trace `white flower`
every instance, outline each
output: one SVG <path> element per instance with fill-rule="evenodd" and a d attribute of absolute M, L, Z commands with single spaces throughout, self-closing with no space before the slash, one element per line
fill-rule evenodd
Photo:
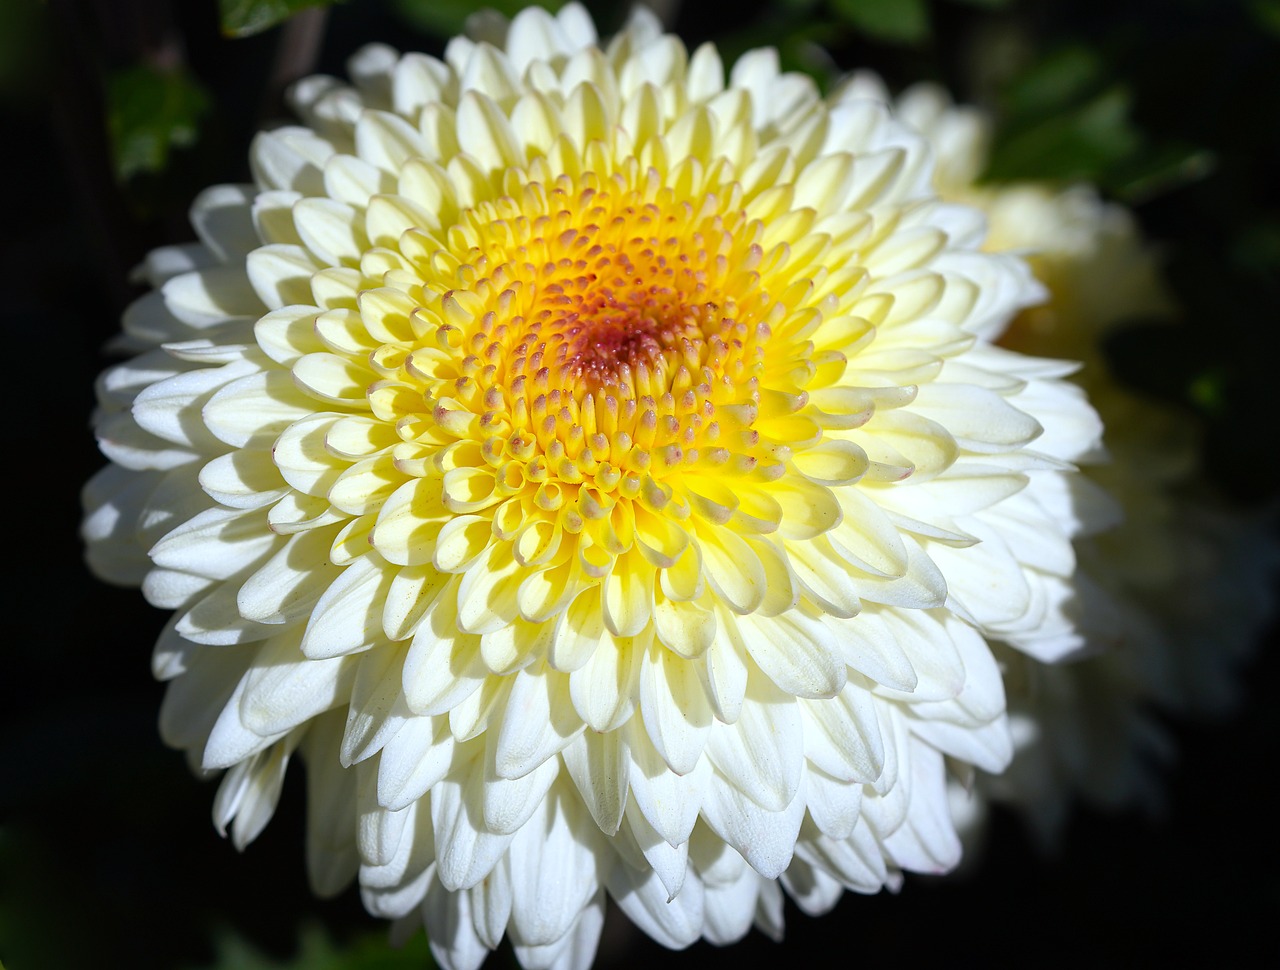
<path fill-rule="evenodd" d="M 1221 711 L 1232 702 L 1236 669 L 1269 611 L 1269 584 L 1280 556 L 1262 523 L 1227 513 L 1195 483 L 1199 427 L 1192 417 L 1127 389 L 1111 375 L 1103 351 L 1103 338 L 1125 322 L 1168 315 L 1174 306 L 1159 276 L 1157 259 L 1127 209 L 1102 200 L 1092 187 L 1029 183 L 989 186 L 977 182 L 988 161 L 990 119 L 975 109 L 956 106 L 935 86 L 922 85 L 905 92 L 895 104 L 902 117 L 929 138 L 939 155 L 934 184 L 942 198 L 979 206 L 989 218 L 988 249 L 1024 252 L 1050 300 L 1020 313 L 999 343 L 1020 351 L 1084 361 L 1074 380 L 1085 388 L 1107 426 L 1106 448 L 1072 484 L 1090 533 L 1077 537 L 1076 614 L 1085 646 L 1076 662 L 1050 666 L 1000 646 L 1018 755 L 1003 776 L 982 778 L 980 792 L 1021 806 L 1044 839 L 1055 837 L 1075 794 L 1101 807 L 1157 803 L 1162 793 L 1156 768 L 1171 756 L 1170 741 L 1154 715 L 1154 707 L 1175 713 Z M 888 98 L 877 79 L 861 75 L 853 85 L 867 96 Z"/>
<path fill-rule="evenodd" d="M 140 583 L 152 604 L 177 611 L 155 650 L 155 674 L 169 681 L 160 728 L 203 771 L 225 770 L 214 818 L 243 847 L 267 824 L 293 752 L 308 761 L 310 871 L 317 892 L 337 892 L 355 875 L 371 912 L 425 927 L 444 966 L 475 967 L 506 933 L 525 967 L 587 965 L 595 952 L 607 891 L 643 930 L 668 947 L 781 931 L 782 885 L 811 913 L 829 908 L 845 888 L 872 893 L 907 870 L 946 871 L 959 857 L 946 799 L 944 758 L 998 772 L 1011 756 L 1001 678 L 984 634 L 1022 644 L 1047 661 L 1077 646 L 1066 610 L 1076 530 L 1070 463 L 1094 447 L 1101 428 L 1062 364 L 1000 349 L 991 342 L 1040 291 L 1018 259 L 982 253 L 979 213 L 933 198 L 928 146 L 880 103 L 848 93 L 823 100 L 806 77 L 779 73 L 774 51 L 749 52 L 726 75 L 713 46 L 690 53 L 643 11 L 602 51 L 586 13 L 572 3 L 555 16 L 531 8 L 481 41 L 454 39 L 441 60 L 372 46 L 350 64 L 356 87 L 312 77 L 294 92 L 305 125 L 260 134 L 251 152 L 255 184 L 209 189 L 191 210 L 200 244 L 156 250 L 143 270 L 155 289 L 125 314 L 126 343 L 141 355 L 103 375 L 97 432 L 111 463 L 87 488 L 89 560 L 105 578 Z"/>

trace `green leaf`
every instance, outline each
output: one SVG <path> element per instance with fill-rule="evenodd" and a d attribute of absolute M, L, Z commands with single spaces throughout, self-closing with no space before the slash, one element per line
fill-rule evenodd
<path fill-rule="evenodd" d="M 1105 187 L 1131 206 L 1140 204 L 1208 177 L 1216 168 L 1217 158 L 1213 152 L 1198 146 L 1176 143 L 1170 143 L 1152 151 L 1140 153 L 1134 159 L 1127 159 L 1108 174 Z"/>
<path fill-rule="evenodd" d="M 392 0 L 393 6 L 401 17 L 418 29 L 430 34 L 441 36 L 452 36 L 463 31 L 468 17 L 481 10 L 494 10 L 511 18 L 526 6 L 537 5 L 554 12 L 564 5 L 565 0 L 543 0 L 535 4 L 527 0 Z"/>
<path fill-rule="evenodd" d="M 264 953 L 234 930 L 224 930 L 218 934 L 214 944 L 216 959 L 201 970 L 432 970 L 436 965 L 431 956 L 425 935 L 419 932 L 401 947 L 392 947 L 386 931 L 370 933 L 344 944 L 334 942 L 323 927 L 314 923 L 306 923 L 300 929 L 296 955 L 279 961 Z"/>
<path fill-rule="evenodd" d="M 833 11 L 856 29 L 878 40 L 908 45 L 916 45 L 926 40 L 930 32 L 929 14 L 926 0 L 829 0 Z"/>
<path fill-rule="evenodd" d="M 1091 49 L 1081 46 L 1067 46 L 1050 53 L 1014 79 L 1002 93 L 1005 113 L 1011 118 L 1029 117 L 1038 119 L 1061 110 L 1094 92 L 1101 83 L 1103 69 L 1098 53 Z"/>
<path fill-rule="evenodd" d="M 265 31 L 305 9 L 332 5 L 340 0 L 219 0 L 220 19 L 222 34 L 231 37 L 245 37 Z"/>
<path fill-rule="evenodd" d="M 200 121 L 209 110 L 210 100 L 204 89 L 194 77 L 181 70 L 167 72 L 144 66 L 139 66 L 115 72 L 109 76 L 107 84 L 107 118 L 116 178 L 123 182 L 140 173 L 164 172 L 173 149 L 191 147 L 198 138 Z"/>
<path fill-rule="evenodd" d="M 1100 183 L 1107 170 L 1128 158 L 1141 147 L 1142 138 L 1129 119 L 1130 98 L 1125 88 L 1115 87 L 1075 108 L 1029 125 L 1014 127 L 997 137 L 985 178 L 994 181 L 1021 179 L 1085 179 Z"/>

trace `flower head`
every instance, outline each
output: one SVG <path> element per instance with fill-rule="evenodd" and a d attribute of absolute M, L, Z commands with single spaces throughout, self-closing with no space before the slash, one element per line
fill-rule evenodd
<path fill-rule="evenodd" d="M 1018 259 L 981 252 L 981 217 L 932 197 L 929 147 L 882 104 L 850 92 L 824 100 L 806 77 L 779 73 L 773 51 L 749 52 L 726 74 L 712 46 L 689 53 L 642 11 L 602 50 L 587 15 L 572 3 L 555 16 L 531 8 L 483 40 L 454 39 L 442 60 L 368 47 L 350 65 L 356 87 L 312 77 L 294 92 L 306 125 L 262 133 L 253 146 L 254 185 L 211 188 L 192 207 L 200 245 L 158 250 L 144 268 L 155 289 L 125 315 L 126 336 L 143 354 L 103 375 L 98 434 L 112 463 L 88 488 L 90 562 L 176 613 L 156 649 L 156 674 L 169 680 L 161 731 L 205 770 L 225 769 L 214 817 L 243 846 L 265 826 L 293 751 L 308 759 L 311 877 L 323 893 L 357 876 L 370 911 L 424 923 L 445 966 L 474 966 L 507 933 L 525 966 L 584 965 L 595 951 L 606 890 L 643 930 L 670 947 L 782 929 L 780 881 L 811 912 L 828 908 L 844 888 L 873 892 L 906 870 L 945 871 L 959 856 L 946 805 L 944 757 L 998 771 L 1011 756 L 1001 680 L 985 634 L 1055 657 L 1077 645 L 1069 613 L 1072 461 L 1093 447 L 1100 427 L 1061 364 L 996 348 L 991 341 L 1040 291 Z"/>

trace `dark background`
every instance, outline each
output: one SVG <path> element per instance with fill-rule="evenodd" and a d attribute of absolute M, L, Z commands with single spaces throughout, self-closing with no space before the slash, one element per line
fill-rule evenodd
<path fill-rule="evenodd" d="M 184 209 L 205 184 L 247 179 L 247 142 L 263 119 L 278 116 L 281 28 L 240 40 L 221 36 L 215 2 L 0 0 L 0 181 L 4 427 L 7 546 L 0 726 L 0 958 L 8 968 L 405 967 L 427 964 L 422 937 L 401 952 L 384 948 L 384 925 L 364 914 L 355 892 L 318 902 L 304 885 L 301 772 L 292 770 L 276 819 L 242 856 L 215 833 L 209 820 L 214 786 L 192 778 L 181 756 L 161 747 L 154 725 L 163 688 L 149 679 L 150 644 L 165 618 L 130 591 L 95 582 L 80 562 L 78 488 L 102 463 L 88 429 L 92 379 L 106 361 L 99 351 L 132 296 L 126 273 L 153 244 L 190 239 Z M 1145 230 L 1162 248 L 1168 280 L 1182 307 L 1174 326 L 1153 330 L 1138 322 L 1110 348 L 1118 374 L 1205 425 L 1204 478 L 1240 509 L 1276 509 L 1280 369 L 1275 336 L 1280 278 L 1280 2 L 949 0 L 780 0 L 716 5 L 685 0 L 673 22 L 690 47 L 713 38 L 730 57 L 762 42 L 781 45 L 786 62 L 829 80 L 841 69 L 873 66 L 895 87 L 930 78 L 997 111 L 1001 126 L 992 177 L 1088 178 L 1135 208 Z M 601 964 L 690 966 L 753 959 L 814 965 L 1137 966 L 1205 958 L 1227 967 L 1269 964 L 1280 956 L 1276 784 L 1280 666 L 1272 627 L 1242 677 L 1239 710 L 1218 723 L 1168 723 L 1180 753 L 1168 772 L 1167 809 L 1157 817 L 1076 810 L 1055 857 L 1039 852 L 1015 817 L 996 812 L 981 859 L 946 881 L 910 877 L 899 896 L 845 897 L 833 915 L 813 921 L 788 908 L 788 943 L 779 948 L 756 934 L 730 951 L 699 945 L 679 955 L 660 950 L 615 914 L 607 924 Z M 351 0 L 330 10 L 317 68 L 341 75 L 344 58 L 369 39 L 436 53 L 466 1 Z M 605 34 L 620 24 L 622 3 L 587 3 Z"/>

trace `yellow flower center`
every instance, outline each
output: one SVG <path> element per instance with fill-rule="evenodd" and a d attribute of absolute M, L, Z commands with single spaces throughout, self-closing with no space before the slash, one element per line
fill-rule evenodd
<path fill-rule="evenodd" d="M 634 545 L 636 504 L 680 521 L 692 513 L 721 524 L 734 514 L 749 532 L 776 529 L 781 509 L 754 490 L 782 476 L 793 446 L 813 443 L 822 435 L 815 424 L 795 415 L 808 400 L 797 381 L 813 376 L 812 345 L 805 337 L 822 318 L 815 306 L 796 313 L 771 293 L 791 286 L 790 296 L 808 297 L 814 285 L 787 267 L 787 247 L 763 248 L 764 225 L 744 212 L 736 184 L 688 199 L 633 161 L 612 175 L 524 179 L 514 193 L 467 208 L 443 233 L 412 228 L 399 239 L 399 250 L 419 278 L 405 289 L 414 302 L 412 347 L 390 342 L 373 353 L 373 365 L 389 379 L 370 388 L 371 409 L 424 451 L 405 450 L 399 466 L 412 474 L 415 461 L 430 460 L 440 474 L 439 494 L 415 513 L 442 526 L 445 515 L 483 514 L 498 539 L 515 539 L 514 557 L 521 565 L 539 565 L 557 554 L 564 534 L 588 536 L 581 548 L 589 572 L 601 570 Z M 365 320 L 385 313 L 384 303 L 363 303 Z M 749 486 L 739 495 L 730 490 L 726 474 Z"/>

